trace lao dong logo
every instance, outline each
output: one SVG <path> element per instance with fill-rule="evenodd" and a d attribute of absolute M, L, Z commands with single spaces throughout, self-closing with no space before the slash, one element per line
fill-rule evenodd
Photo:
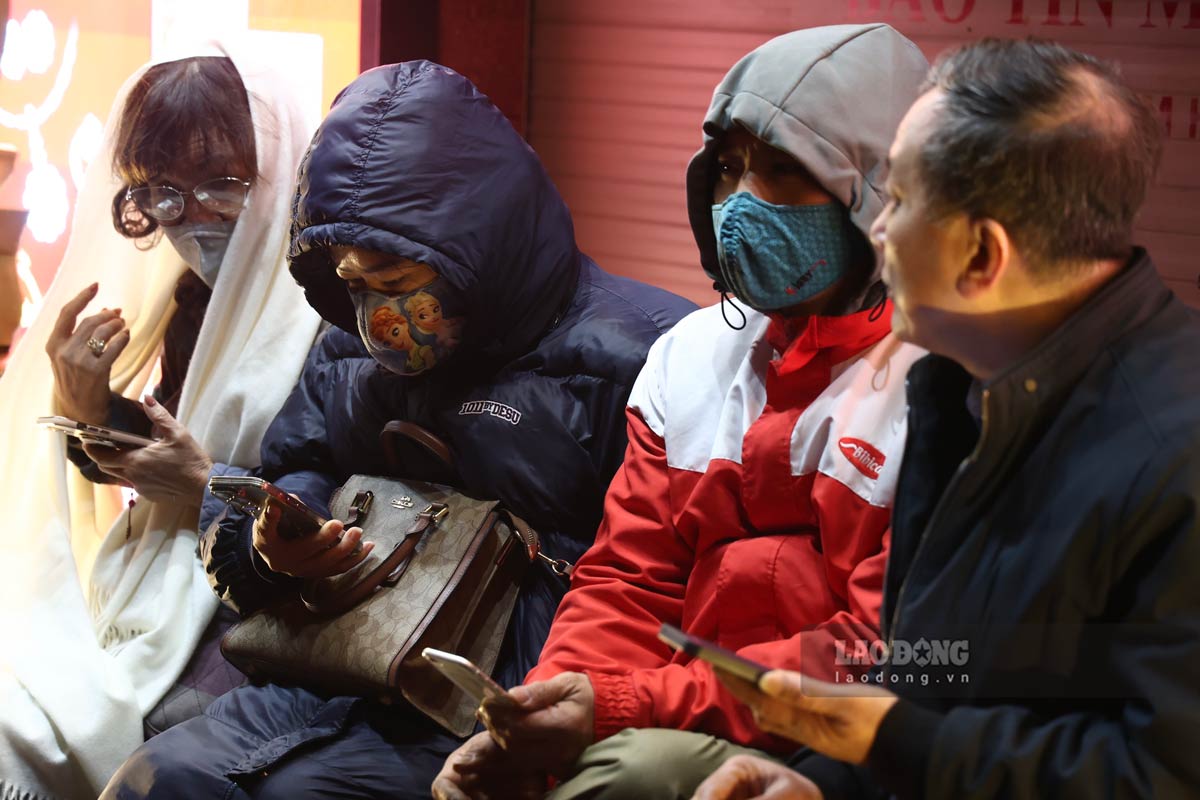
<path fill-rule="evenodd" d="M 880 666 L 888 662 L 893 666 L 965 666 L 969 657 L 969 645 L 966 639 L 930 639 L 922 638 L 914 642 L 898 639 L 893 641 L 890 648 L 883 640 L 868 641 L 864 640 L 839 640 L 835 642 L 835 661 L 838 665 L 855 666 Z"/>

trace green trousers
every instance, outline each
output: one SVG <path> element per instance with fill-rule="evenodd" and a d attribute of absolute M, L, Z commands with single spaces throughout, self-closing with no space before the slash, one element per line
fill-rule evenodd
<path fill-rule="evenodd" d="M 631 729 L 622 731 L 588 748 L 577 763 L 575 774 L 560 784 L 547 796 L 547 800 L 689 800 L 698 786 L 729 758 L 738 755 L 751 755 L 769 758 L 765 753 L 736 745 L 706 734 L 664 729 Z"/>

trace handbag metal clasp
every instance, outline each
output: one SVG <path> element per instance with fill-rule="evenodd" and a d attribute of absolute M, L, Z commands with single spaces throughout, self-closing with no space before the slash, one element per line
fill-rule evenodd
<path fill-rule="evenodd" d="M 554 559 L 539 550 L 537 557 L 549 566 L 552 571 L 560 577 L 571 578 L 574 566 L 571 563 L 563 559 Z"/>
<path fill-rule="evenodd" d="M 434 524 L 440 523 L 448 514 L 450 509 L 448 505 L 439 503 L 432 503 L 421 513 L 424 515 L 429 515 Z"/>
<path fill-rule="evenodd" d="M 363 490 L 356 493 L 351 505 L 345 524 L 346 528 L 356 525 L 362 525 L 364 519 L 367 515 L 373 503 L 374 495 L 370 490 Z"/>
<path fill-rule="evenodd" d="M 357 508 L 360 516 L 364 516 L 368 514 L 374 499 L 374 493 L 368 490 L 357 492 L 351 507 Z"/>

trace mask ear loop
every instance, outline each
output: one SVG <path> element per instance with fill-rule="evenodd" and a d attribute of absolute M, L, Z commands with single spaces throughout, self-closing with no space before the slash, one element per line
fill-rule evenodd
<path fill-rule="evenodd" d="M 740 331 L 744 329 L 748 322 L 747 318 L 744 312 L 729 296 L 729 292 L 721 280 L 715 280 L 713 283 L 713 289 L 717 291 L 721 297 L 721 311 L 723 319 L 730 328 L 736 331 Z M 735 310 L 741 316 L 742 320 L 740 325 L 734 325 L 730 320 L 726 310 L 727 304 Z M 710 191 L 715 182 L 715 178 L 710 176 Z M 721 273 L 724 277 L 724 265 L 721 265 Z M 719 236 L 719 232 L 714 230 L 714 236 Z"/>
<path fill-rule="evenodd" d="M 739 331 L 744 329 L 747 324 L 747 318 L 745 314 L 736 303 L 736 302 L 729 298 L 729 292 L 718 282 L 714 282 L 713 288 L 719 292 L 721 296 L 721 309 L 723 318 L 726 323 L 731 329 Z M 730 321 L 726 311 L 726 303 L 731 307 L 738 312 L 742 319 L 741 325 L 735 325 Z"/>
<path fill-rule="evenodd" d="M 873 308 L 868 317 L 868 321 L 873 323 L 881 317 L 885 308 L 887 300 L 887 290 L 880 285 L 880 296 L 879 300 Z"/>

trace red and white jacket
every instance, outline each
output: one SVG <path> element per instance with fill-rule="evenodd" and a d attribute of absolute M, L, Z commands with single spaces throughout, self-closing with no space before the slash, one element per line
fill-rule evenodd
<path fill-rule="evenodd" d="M 744 745 L 785 752 L 795 747 L 758 730 L 748 710 L 722 688 L 708 664 L 676 652 L 656 638 L 661 622 L 668 622 L 766 665 L 837 679 L 833 640 L 877 637 L 890 513 L 906 430 L 904 379 L 910 364 L 925 353 L 890 334 L 890 306 L 872 322 L 867 311 L 844 317 L 815 317 L 798 326 L 749 311 L 746 328 L 732 331 L 715 306 L 691 313 L 655 344 L 631 394 L 628 410 L 629 449 L 607 495 L 604 518 L 594 545 L 579 561 L 539 662 L 526 681 L 544 680 L 566 670 L 587 673 L 595 690 L 595 735 L 598 740 L 627 727 L 658 727 L 707 732 Z"/>

